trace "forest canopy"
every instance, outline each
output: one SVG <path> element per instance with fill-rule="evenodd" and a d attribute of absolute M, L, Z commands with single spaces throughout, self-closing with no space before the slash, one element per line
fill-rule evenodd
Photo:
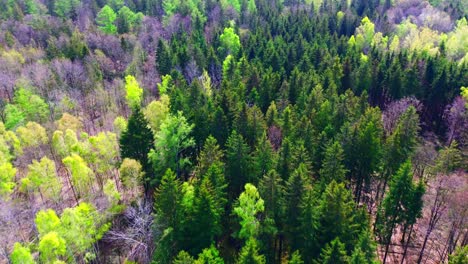
<path fill-rule="evenodd" d="M 468 2 L 461 0 L 127 0 L 0 0 L 0 263 L 162 263 L 233 263 L 237 264 L 294 263 L 468 263 L 467 193 L 468 183 Z"/>

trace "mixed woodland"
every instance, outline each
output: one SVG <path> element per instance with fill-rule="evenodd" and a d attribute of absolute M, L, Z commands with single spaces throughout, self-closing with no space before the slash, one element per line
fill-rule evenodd
<path fill-rule="evenodd" d="M 23 264 L 41 263 L 264 264 L 279 264 L 468 263 L 468 1 L 459 0 L 0 0 L 0 263 Z"/>

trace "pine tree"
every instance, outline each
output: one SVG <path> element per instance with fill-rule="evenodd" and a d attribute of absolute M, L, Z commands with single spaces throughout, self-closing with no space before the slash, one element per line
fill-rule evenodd
<path fill-rule="evenodd" d="M 161 38 L 158 41 L 157 49 L 156 54 L 156 66 L 160 76 L 169 75 L 172 67 L 170 52 L 166 45 Z"/>
<path fill-rule="evenodd" d="M 153 134 L 144 116 L 139 107 L 134 108 L 131 116 L 130 116 L 126 130 L 122 134 L 119 141 L 121 158 L 128 158 L 136 160 L 141 164 L 145 173 L 145 187 L 148 191 L 148 185 L 154 174 L 148 158 L 148 154 L 152 148 L 154 139 Z"/>
<path fill-rule="evenodd" d="M 264 264 L 266 263 L 265 258 L 264 256 L 259 254 L 259 250 L 257 245 L 257 241 L 253 238 L 250 238 L 246 243 L 244 247 L 241 250 L 237 264 Z"/>
<path fill-rule="evenodd" d="M 223 152 L 218 144 L 217 140 L 213 136 L 209 136 L 206 140 L 204 144 L 203 148 L 198 157 L 198 164 L 196 168 L 195 173 L 198 177 L 200 177 L 207 173 L 208 170 L 212 165 L 217 164 L 219 165 L 224 157 Z"/>
<path fill-rule="evenodd" d="M 385 197 L 378 211 L 376 223 L 376 230 L 382 241 L 386 246 L 385 250 L 384 261 L 385 262 L 395 227 L 399 224 L 403 224 L 410 220 L 410 224 L 417 219 L 420 215 L 422 204 L 422 195 L 424 192 L 424 188 L 416 186 L 413 182 L 412 167 L 411 162 L 407 160 L 400 168 L 391 181 L 388 194 Z"/>
<path fill-rule="evenodd" d="M 307 192 L 310 187 L 309 172 L 307 169 L 305 164 L 301 163 L 297 169 L 293 173 L 288 180 L 286 184 L 285 194 L 286 216 L 286 226 L 285 228 L 287 236 L 293 250 L 299 249 L 299 242 L 297 238 L 301 236 L 299 228 L 301 224 L 300 220 L 301 214 L 301 205 L 303 204 L 304 198 Z"/>
<path fill-rule="evenodd" d="M 351 192 L 345 187 L 344 183 L 337 183 L 333 180 L 326 188 L 321 197 L 321 200 L 318 207 L 319 212 L 318 217 L 318 224 L 319 246 L 322 247 L 336 238 L 339 238 L 349 251 L 353 248 L 360 230 L 358 215 L 356 211 L 355 206 Z"/>
<path fill-rule="evenodd" d="M 251 158 L 249 154 L 249 146 L 245 142 L 242 136 L 234 130 L 229 137 L 226 144 L 226 177 L 229 183 L 229 197 L 235 197 L 239 195 L 245 183 L 250 182 L 251 177 L 250 162 Z"/>
<path fill-rule="evenodd" d="M 322 251 L 320 255 L 320 257 L 321 261 L 317 263 L 328 264 L 348 264 L 349 262 L 349 258 L 346 252 L 344 244 L 340 242 L 339 238 L 336 238 L 328 244 L 327 245 Z"/>
<path fill-rule="evenodd" d="M 321 178 L 321 182 L 326 186 L 333 180 L 339 183 L 344 181 L 347 170 L 343 163 L 344 157 L 344 153 L 342 148 L 339 142 L 335 141 L 334 143 L 328 145 L 326 149 L 322 166 L 319 173 Z"/>
<path fill-rule="evenodd" d="M 155 198 L 154 207 L 158 221 L 164 228 L 177 228 L 178 226 L 180 205 L 182 197 L 182 189 L 180 181 L 176 177 L 175 173 L 169 169 L 168 169 L 162 178 L 160 186 L 156 190 L 155 194 Z"/>
<path fill-rule="evenodd" d="M 253 171 L 254 172 L 256 181 L 262 177 L 268 172 L 276 167 L 277 155 L 270 143 L 264 132 L 258 142 L 252 158 L 254 166 Z"/>

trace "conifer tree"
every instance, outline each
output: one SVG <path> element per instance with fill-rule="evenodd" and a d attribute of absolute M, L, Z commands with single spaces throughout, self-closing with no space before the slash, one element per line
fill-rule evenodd
<path fill-rule="evenodd" d="M 273 149 L 270 142 L 266 136 L 266 133 L 263 133 L 257 144 L 257 146 L 253 154 L 252 160 L 254 165 L 253 172 L 255 175 L 255 179 L 258 180 L 271 170 L 276 168 L 277 156 L 276 152 Z"/>
<path fill-rule="evenodd" d="M 253 238 L 250 238 L 246 243 L 244 247 L 241 249 L 238 261 L 237 263 L 240 264 L 264 264 L 266 263 L 265 258 L 264 256 L 259 254 L 259 250 L 257 245 L 257 241 Z"/>
<path fill-rule="evenodd" d="M 327 185 L 333 180 L 339 183 L 345 181 L 345 175 L 347 171 L 343 163 L 344 157 L 344 153 L 342 148 L 339 142 L 336 141 L 326 147 L 323 163 L 319 173 L 321 178 L 321 182 Z"/>
<path fill-rule="evenodd" d="M 300 228 L 301 206 L 303 203 L 305 196 L 307 192 L 310 187 L 309 172 L 305 164 L 301 163 L 298 167 L 289 178 L 286 184 L 285 192 L 286 218 L 286 225 L 285 229 L 290 243 L 293 250 L 299 249 L 299 242 L 298 238 L 301 236 L 300 232 Z"/>
<path fill-rule="evenodd" d="M 340 242 L 339 238 L 335 238 L 335 239 L 328 244 L 327 244 L 325 248 L 323 248 L 322 252 L 320 255 L 320 262 L 318 263 L 329 264 L 346 264 L 350 263 L 349 258 L 346 252 L 344 244 Z"/>
<path fill-rule="evenodd" d="M 128 158 L 136 160 L 141 164 L 145 173 L 145 187 L 148 188 L 149 181 L 154 174 L 148 158 L 148 154 L 152 148 L 154 139 L 153 134 L 149 127 L 147 122 L 140 108 L 136 106 L 133 110 L 128 122 L 127 129 L 122 134 L 119 141 L 120 147 L 121 159 Z"/>
<path fill-rule="evenodd" d="M 251 175 L 250 162 L 251 158 L 249 153 L 250 151 L 249 146 L 245 142 L 242 136 L 234 130 L 229 137 L 226 144 L 226 178 L 229 184 L 229 197 L 235 197 L 239 195 L 245 183 L 251 182 Z"/>

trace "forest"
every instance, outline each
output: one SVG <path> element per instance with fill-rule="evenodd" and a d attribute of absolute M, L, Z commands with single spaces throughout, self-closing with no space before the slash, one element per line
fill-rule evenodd
<path fill-rule="evenodd" d="M 464 0 L 0 0 L 0 264 L 114 263 L 125 264 L 315 264 L 437 263 L 468 264 L 468 2 Z"/>

